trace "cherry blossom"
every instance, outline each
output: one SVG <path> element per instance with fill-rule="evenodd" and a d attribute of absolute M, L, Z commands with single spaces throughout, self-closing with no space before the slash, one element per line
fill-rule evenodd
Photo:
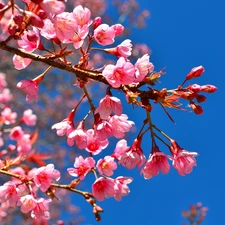
<path fill-rule="evenodd" d="M 38 101 L 38 83 L 37 81 L 29 80 L 24 80 L 20 81 L 17 85 L 17 89 L 18 88 L 27 93 L 26 100 L 28 101 L 32 101 L 30 100 L 35 99 L 37 103 Z"/>
<path fill-rule="evenodd" d="M 30 152 L 30 151 L 32 147 L 31 141 L 31 137 L 30 134 L 24 134 L 19 140 L 18 138 L 17 147 L 17 152 L 18 150 L 19 154 L 24 155 Z"/>
<path fill-rule="evenodd" d="M 36 186 L 40 188 L 41 191 L 45 192 L 49 188 L 52 181 L 54 178 L 57 182 L 60 178 L 60 173 L 59 171 L 54 169 L 54 165 L 53 164 L 49 164 L 46 166 L 44 166 L 37 169 L 34 174 L 34 182 Z"/>
<path fill-rule="evenodd" d="M 109 197 L 113 197 L 115 194 L 114 183 L 113 179 L 109 178 L 99 177 L 101 178 L 96 179 L 92 186 L 92 193 L 97 200 L 102 201 L 106 198 Z"/>
<path fill-rule="evenodd" d="M 16 184 L 11 181 L 9 181 L 3 184 L 5 185 L 1 186 L 0 187 L 0 202 L 3 203 L 7 201 L 8 201 L 10 206 L 15 206 L 20 197 L 20 192 L 19 188 L 17 188 Z"/>
<path fill-rule="evenodd" d="M 136 80 L 134 81 L 138 82 L 142 81 L 146 76 L 154 70 L 154 66 L 150 61 L 149 63 L 149 58 L 150 58 L 148 54 L 143 55 L 141 58 L 139 58 L 135 64 L 135 74 Z"/>
<path fill-rule="evenodd" d="M 178 172 L 181 176 L 185 176 L 183 175 L 188 174 L 192 173 L 193 167 L 197 165 L 196 160 L 194 157 L 199 155 L 198 154 L 197 152 L 190 152 L 183 149 L 178 145 L 176 141 L 172 140 L 171 141 L 172 145 L 171 147 L 171 151 L 173 155 L 173 160 L 172 164 L 173 166 Z"/>
<path fill-rule="evenodd" d="M 91 13 L 89 9 L 85 7 L 84 8 L 80 5 L 76 7 L 75 7 L 73 11 L 74 14 L 78 25 L 82 27 L 82 26 L 86 25 L 90 26 L 90 25 L 92 22 L 91 18 L 90 20 L 91 14 Z"/>
<path fill-rule="evenodd" d="M 53 200 L 49 199 L 39 198 L 40 199 L 36 200 L 36 206 L 34 208 L 31 212 L 31 217 L 35 219 L 39 219 L 43 218 L 46 219 L 50 219 L 50 214 L 48 210 L 48 204 Z"/>
<path fill-rule="evenodd" d="M 150 155 L 141 172 L 142 173 L 143 173 L 145 179 L 149 179 L 153 177 L 158 175 L 160 170 L 163 174 L 167 174 L 169 172 L 170 168 L 169 162 L 168 161 L 169 157 L 165 154 L 159 150 L 158 146 L 154 146 Z"/>
<path fill-rule="evenodd" d="M 34 126 L 36 124 L 37 116 L 32 113 L 34 112 L 30 109 L 24 111 L 23 116 L 21 120 L 22 123 L 23 121 L 26 125 L 30 126 Z"/>
<path fill-rule="evenodd" d="M 26 58 L 20 57 L 22 56 L 14 55 L 13 57 L 13 61 L 14 67 L 18 70 L 24 69 L 25 68 L 32 62 L 32 59 Z"/>
<path fill-rule="evenodd" d="M 116 97 L 108 95 L 107 95 L 102 99 L 100 100 L 99 107 L 95 110 L 95 114 L 98 112 L 102 120 L 103 119 L 107 119 L 113 111 L 116 115 L 120 116 L 122 113 L 122 105 L 120 99 L 119 99 Z"/>
<path fill-rule="evenodd" d="M 17 113 L 16 112 L 12 112 L 11 108 L 7 107 L 1 112 L 1 118 L 2 122 L 6 124 L 7 125 L 15 123 L 17 117 Z"/>
<path fill-rule="evenodd" d="M 76 157 L 74 165 L 75 169 L 73 168 L 69 168 L 67 169 L 68 173 L 72 176 L 75 176 L 80 178 L 80 180 L 83 180 L 89 171 L 93 168 L 95 164 L 95 160 L 91 157 L 88 157 L 84 159 L 82 156 L 78 156 L 80 157 Z"/>
<path fill-rule="evenodd" d="M 133 82 L 135 77 L 134 76 L 135 70 L 134 66 L 123 57 L 120 57 L 117 62 L 115 66 L 111 64 L 108 64 L 104 69 L 102 72 L 102 75 L 106 78 L 110 85 L 115 88 L 119 88 L 122 84 L 124 85 L 128 85 L 132 83 Z"/>
<path fill-rule="evenodd" d="M 20 206 L 21 206 L 21 210 L 23 213 L 27 213 L 35 208 L 37 204 L 37 202 L 33 195 L 28 194 L 26 195 L 21 197 L 18 202 L 17 205 Z"/>
<path fill-rule="evenodd" d="M 113 27 L 111 25 L 111 27 L 107 24 L 100 24 L 94 31 L 94 38 L 97 43 L 104 46 L 106 45 L 110 45 L 110 44 L 114 43 L 115 33 L 115 31 Z"/>
<path fill-rule="evenodd" d="M 13 140 L 19 141 L 17 140 L 19 140 L 23 137 L 24 133 L 21 127 L 19 126 L 15 126 L 17 127 L 14 127 L 11 129 L 9 137 Z"/>
<path fill-rule="evenodd" d="M 101 159 L 98 161 L 96 166 L 99 172 L 99 173 L 103 175 L 104 174 L 108 176 L 112 176 L 113 174 L 113 169 L 114 171 L 117 167 L 117 166 L 116 162 L 115 162 L 113 157 L 109 156 L 105 156 L 104 159 Z"/>
<path fill-rule="evenodd" d="M 128 188 L 127 184 L 130 184 L 133 180 L 134 179 L 130 177 L 126 177 L 121 176 L 117 177 L 114 181 L 114 185 L 115 183 L 114 188 L 115 192 L 114 197 L 117 201 L 120 201 L 122 198 L 122 196 L 125 196 L 129 194 L 130 193 L 130 189 Z"/>

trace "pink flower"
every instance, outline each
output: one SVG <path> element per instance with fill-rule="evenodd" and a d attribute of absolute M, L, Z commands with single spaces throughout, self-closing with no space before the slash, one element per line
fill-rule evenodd
<path fill-rule="evenodd" d="M 37 103 L 38 99 L 38 83 L 37 81 L 29 80 L 24 80 L 20 81 L 17 85 L 17 88 L 21 89 L 22 91 L 27 93 L 26 100 L 27 101 L 31 101 L 29 100 L 35 99 Z"/>
<path fill-rule="evenodd" d="M 124 29 L 123 25 L 119 24 L 116 24 L 111 26 L 114 30 L 115 32 L 115 36 L 117 36 L 121 34 L 124 30 Z"/>
<path fill-rule="evenodd" d="M 114 163 L 114 158 L 110 156 L 105 156 L 104 159 L 100 159 L 97 163 L 97 168 L 99 172 L 99 173 L 103 175 L 104 174 L 108 176 L 114 175 L 113 174 L 113 169 L 114 171 L 117 167 L 117 165 L 115 161 Z"/>
<path fill-rule="evenodd" d="M 135 64 L 135 74 L 136 80 L 134 81 L 138 82 L 142 81 L 146 76 L 154 70 L 154 65 L 150 62 L 149 61 L 149 56 L 150 55 L 146 54 L 144 55 L 140 58 L 139 58 Z"/>
<path fill-rule="evenodd" d="M 112 127 L 108 121 L 106 121 L 99 119 L 98 123 L 94 125 L 96 126 L 95 127 L 94 131 L 97 137 L 100 141 L 103 141 L 107 139 L 109 135 L 110 136 L 112 136 L 113 135 L 112 131 Z"/>
<path fill-rule="evenodd" d="M 171 151 L 173 155 L 173 160 L 172 164 L 173 166 L 178 172 L 181 176 L 183 176 L 192 172 L 193 168 L 193 167 L 197 165 L 196 160 L 194 157 L 199 155 L 198 154 L 197 152 L 190 152 L 183 149 L 176 143 L 177 142 L 173 140 L 172 139 L 171 144 L 172 142 Z"/>
<path fill-rule="evenodd" d="M 2 93 L 0 93 L 0 102 L 3 103 L 8 102 L 12 99 L 12 95 L 9 89 L 8 88 L 4 88 L 6 89 L 3 89 Z"/>
<path fill-rule="evenodd" d="M 9 135 L 10 139 L 18 141 L 19 140 L 23 137 L 24 133 L 21 127 L 19 126 L 15 126 L 17 127 L 13 127 L 11 130 Z"/>
<path fill-rule="evenodd" d="M 18 40 L 17 42 L 19 46 L 20 47 L 26 51 L 28 52 L 32 52 L 38 48 L 40 44 L 40 38 L 38 29 L 35 27 L 33 27 L 33 30 L 24 31 L 22 36 L 21 37 L 22 40 Z"/>
<path fill-rule="evenodd" d="M 46 166 L 44 166 L 37 169 L 34 174 L 34 182 L 36 186 L 40 188 L 40 190 L 44 192 L 47 191 L 50 186 L 53 179 L 55 179 L 57 182 L 60 178 L 60 173 L 59 171 L 54 169 L 54 165 L 53 164 L 49 164 Z"/>
<path fill-rule="evenodd" d="M 114 181 L 115 186 L 114 187 L 115 191 L 114 198 L 118 201 L 119 201 L 123 198 L 121 197 L 124 196 L 128 195 L 130 191 L 127 185 L 128 184 L 132 182 L 133 180 L 133 178 L 120 176 L 121 177 L 117 177 Z"/>
<path fill-rule="evenodd" d="M 102 141 L 98 139 L 98 138 L 95 134 L 93 129 L 89 129 L 87 132 L 87 147 L 85 148 L 86 150 L 94 155 L 97 155 L 98 154 L 104 149 L 108 146 L 108 141 L 107 139 Z"/>
<path fill-rule="evenodd" d="M 109 27 L 109 25 L 107 24 L 100 24 L 94 31 L 94 38 L 97 43 L 104 46 L 107 45 L 114 43 L 115 33 L 115 31 L 113 27 Z"/>
<path fill-rule="evenodd" d="M 3 123 L 7 125 L 15 123 L 17 117 L 17 113 L 16 112 L 12 112 L 11 108 L 6 107 L 1 113 L 1 119 Z"/>
<path fill-rule="evenodd" d="M 53 17 L 53 16 L 64 12 L 66 7 L 65 6 L 64 2 L 62 1 L 48 0 L 45 0 L 41 1 L 40 5 L 41 7 L 46 13 L 50 18 Z"/>
<path fill-rule="evenodd" d="M 36 207 L 37 203 L 36 199 L 32 196 L 34 195 L 27 194 L 29 195 L 26 195 L 20 198 L 17 204 L 19 206 L 21 206 L 21 210 L 23 213 L 27 213 L 32 210 Z"/>
<path fill-rule="evenodd" d="M 80 157 L 76 157 L 74 165 L 75 169 L 73 168 L 69 168 L 67 169 L 68 173 L 72 176 L 79 177 L 81 181 L 82 180 L 83 180 L 90 170 L 94 167 L 95 163 L 95 161 L 92 157 L 88 157 L 84 159 L 82 156 L 78 156 Z"/>
<path fill-rule="evenodd" d="M 119 88 L 122 84 L 124 85 L 128 85 L 132 83 L 134 80 L 134 74 L 135 70 L 133 65 L 132 64 L 132 63 L 126 61 L 124 57 L 120 57 L 117 62 L 115 66 L 110 64 L 106 66 L 102 72 L 102 74 L 106 79 L 110 85 L 115 88 Z"/>
<path fill-rule="evenodd" d="M 109 122 L 112 127 L 112 133 L 116 138 L 120 138 L 124 137 L 124 133 L 127 132 L 129 132 L 132 126 L 133 124 L 134 126 L 134 122 L 132 121 L 127 120 L 128 118 L 128 116 L 124 114 L 122 114 L 119 116 L 115 115 L 110 118 L 109 121 Z"/>
<path fill-rule="evenodd" d="M 11 181 L 9 181 L 3 184 L 5 185 L 1 186 L 0 187 L 0 202 L 3 203 L 7 201 L 8 201 L 10 206 L 15 206 L 17 201 L 19 200 L 20 196 L 20 192 L 19 188 L 17 188 L 16 184 Z"/>
<path fill-rule="evenodd" d="M 14 55 L 13 58 L 13 62 L 15 69 L 20 70 L 26 68 L 32 61 L 32 59 L 26 58 L 24 58 L 18 55 Z"/>
<path fill-rule="evenodd" d="M 149 158 L 143 168 L 141 172 L 141 174 L 143 173 L 145 179 L 149 179 L 153 177 L 153 176 L 157 176 L 159 173 L 160 170 L 163 174 L 167 174 L 169 172 L 170 168 L 170 166 L 168 162 L 168 156 L 164 154 L 164 153 L 159 150 L 157 146 L 154 146 L 152 152 L 149 157 Z"/>
<path fill-rule="evenodd" d="M 34 126 L 36 123 L 37 117 L 34 113 L 33 115 L 33 111 L 30 109 L 24 111 L 23 116 L 21 120 L 23 122 L 27 125 L 30 126 Z"/>
<path fill-rule="evenodd" d="M 33 209 L 31 213 L 31 217 L 35 219 L 42 219 L 42 218 L 46 219 L 50 219 L 50 214 L 48 210 L 48 204 L 53 200 L 49 199 L 39 198 L 40 199 L 36 200 L 36 205 L 34 209 Z"/>
<path fill-rule="evenodd" d="M 90 20 L 91 14 L 91 13 L 89 9 L 85 7 L 84 8 L 80 5 L 76 7 L 75 7 L 73 11 L 74 14 L 78 25 L 82 27 L 82 26 L 86 25 L 90 26 L 90 25 L 92 22 L 91 18 Z"/>
<path fill-rule="evenodd" d="M 6 75 L 4 73 L 0 72 L 0 90 L 3 90 L 7 85 L 7 81 L 6 83 L 5 77 Z"/>
<path fill-rule="evenodd" d="M 86 148 L 87 144 L 87 135 L 85 129 L 84 131 L 84 126 L 83 122 L 80 122 L 77 128 L 78 129 L 73 130 L 68 136 L 67 142 L 69 146 L 73 146 L 74 142 L 75 139 L 76 143 L 76 144 L 79 149 L 83 149 Z"/>
<path fill-rule="evenodd" d="M 125 167 L 129 169 L 133 169 L 134 167 L 138 166 L 138 170 L 146 161 L 146 159 L 140 146 L 141 142 L 141 140 L 136 138 L 132 146 L 131 147 L 127 147 L 127 143 L 124 139 L 122 143 L 121 140 L 117 143 L 116 149 L 114 151 L 114 156 L 116 156 L 118 160 L 119 164 L 121 164 Z M 121 142 L 123 145 L 122 149 L 121 147 Z"/>
<path fill-rule="evenodd" d="M 49 40 L 56 38 L 56 33 L 55 28 L 53 23 L 50 19 L 46 19 L 42 22 L 44 22 L 44 26 L 41 28 L 40 29 L 40 34 L 44 37 Z"/>
<path fill-rule="evenodd" d="M 74 128 L 73 121 L 71 121 L 71 120 L 67 118 L 62 121 L 53 125 L 51 129 L 56 129 L 56 132 L 58 136 L 62 136 L 66 134 L 67 136 L 72 132 Z"/>
<path fill-rule="evenodd" d="M 118 57 L 118 58 L 121 57 L 127 58 L 131 55 L 132 47 L 131 40 L 127 39 L 125 40 L 120 44 L 117 47 L 113 48 L 104 49 L 105 52 L 109 54 L 112 54 Z"/>
<path fill-rule="evenodd" d="M 100 114 L 101 119 L 107 119 L 113 111 L 116 115 L 120 116 L 122 113 L 122 105 L 120 99 L 117 98 L 109 95 L 106 95 L 102 100 L 101 98 L 100 103 L 98 108 L 96 109 L 95 114 L 98 113 Z"/>
<path fill-rule="evenodd" d="M 106 198 L 109 197 L 113 197 L 115 193 L 114 186 L 114 181 L 112 179 L 108 178 L 108 179 L 101 177 L 97 179 L 92 186 L 92 193 L 95 198 L 100 201 L 102 201 Z"/>
<path fill-rule="evenodd" d="M 17 152 L 18 150 L 19 154 L 24 155 L 30 152 L 31 148 L 32 148 L 31 139 L 30 135 L 29 134 L 25 134 L 18 140 L 17 145 Z"/>
<path fill-rule="evenodd" d="M 61 41 L 64 43 L 73 43 L 74 48 L 77 49 L 81 47 L 83 43 L 85 38 L 87 37 L 89 30 L 88 25 L 83 25 L 82 27 L 77 24 L 76 18 L 74 14 L 72 13 L 71 13 L 64 12 L 58 15 L 57 15 L 54 21 L 55 26 L 56 30 L 56 34 L 60 41 Z"/>

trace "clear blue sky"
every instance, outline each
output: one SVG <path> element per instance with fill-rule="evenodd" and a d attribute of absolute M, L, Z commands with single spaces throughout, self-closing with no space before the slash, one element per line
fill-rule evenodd
<path fill-rule="evenodd" d="M 168 175 L 162 175 L 146 181 L 140 176 L 138 170 L 128 171 L 121 169 L 121 174 L 134 176 L 134 182 L 130 185 L 131 193 L 120 202 L 110 199 L 99 204 L 106 210 L 102 215 L 102 225 L 181 225 L 184 221 L 181 215 L 181 211 L 188 208 L 191 203 L 201 202 L 210 209 L 203 225 L 225 225 L 224 211 L 225 191 L 225 154 L 224 141 L 225 87 L 225 1 L 195 0 L 167 0 L 155 1 L 139 0 L 140 7 L 148 9 L 151 13 L 151 17 L 145 30 L 138 30 L 138 35 L 130 38 L 136 42 L 145 42 L 152 50 L 151 59 L 157 71 L 166 66 L 166 74 L 161 80 L 163 85 L 169 88 L 174 88 L 180 83 L 191 68 L 200 65 L 205 66 L 205 72 L 202 77 L 194 82 L 201 84 L 215 84 L 219 89 L 214 95 L 207 95 L 207 102 L 203 103 L 204 115 L 197 116 L 193 113 L 186 113 L 181 111 L 169 110 L 176 122 L 175 126 L 160 109 L 153 113 L 153 119 L 158 126 L 169 134 L 184 148 L 190 151 L 196 151 L 200 154 L 197 158 L 197 166 L 189 176 L 181 177 L 173 168 Z M 81 206 L 81 214 L 87 216 L 83 224 L 98 224 L 94 219 L 89 206 L 80 197 L 74 196 L 74 201 Z M 131 112 L 130 108 L 123 110 L 140 125 L 143 119 L 142 114 L 138 109 Z M 150 151 L 151 143 L 145 142 L 143 148 L 146 153 Z"/>

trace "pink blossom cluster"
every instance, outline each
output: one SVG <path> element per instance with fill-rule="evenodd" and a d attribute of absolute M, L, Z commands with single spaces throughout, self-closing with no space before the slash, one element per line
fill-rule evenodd
<path fill-rule="evenodd" d="M 20 206 L 21 212 L 26 213 L 31 212 L 31 217 L 35 219 L 41 219 L 39 218 L 49 219 L 50 215 L 48 209 L 48 205 L 51 201 L 51 199 L 39 198 L 37 196 L 37 188 L 44 192 L 46 192 L 50 186 L 52 181 L 56 179 L 56 181 L 60 179 L 60 172 L 54 169 L 54 164 L 49 164 L 46 166 L 35 169 L 30 170 L 28 174 L 26 175 L 24 170 L 20 167 L 14 169 L 11 171 L 18 175 L 18 177 L 13 179 L 3 184 L 0 188 L 0 202 L 10 207 Z"/>
<path fill-rule="evenodd" d="M 17 53 L 13 58 L 14 67 L 19 70 L 26 68 L 34 60 L 43 62 L 51 66 L 45 72 L 34 78 L 20 81 L 16 86 L 27 94 L 26 99 L 38 101 L 39 86 L 50 69 L 54 67 L 74 73 L 77 77 L 76 88 L 82 89 L 84 94 L 80 100 L 65 119 L 52 125 L 58 136 L 66 136 L 68 145 L 81 149 L 80 154 L 89 154 L 85 158 L 80 155 L 75 158 L 74 167 L 65 166 L 69 174 L 76 178 L 66 185 L 52 183 L 60 179 L 60 173 L 52 163 L 36 168 L 30 167 L 24 170 L 22 164 L 29 160 L 33 163 L 38 156 L 32 148 L 37 138 L 37 130 L 29 135 L 23 127 L 36 125 L 37 117 L 31 109 L 25 110 L 21 116 L 10 107 L 11 94 L 7 86 L 4 73 L 0 73 L 0 101 L 1 105 L 0 122 L 0 147 L 4 146 L 3 136 L 8 132 L 8 148 L 0 152 L 0 172 L 13 178 L 0 187 L 0 215 L 4 216 L 6 207 L 20 206 L 21 213 L 31 213 L 31 217 L 35 219 L 43 218 L 50 219 L 49 208 L 50 198 L 37 198 L 39 192 L 45 192 L 51 199 L 55 197 L 55 188 L 66 189 L 83 195 L 86 201 L 93 206 L 93 211 L 98 221 L 101 210 L 96 204 L 96 199 L 102 202 L 105 198 L 112 197 L 119 201 L 130 192 L 128 185 L 134 179 L 124 176 L 112 177 L 120 165 L 130 170 L 137 167 L 146 180 L 161 173 L 166 174 L 171 170 L 169 160 L 181 176 L 191 173 L 196 163 L 197 152 L 190 152 L 180 147 L 177 142 L 164 133 L 152 122 L 150 114 L 153 109 L 151 102 L 162 105 L 168 117 L 173 120 L 164 107 L 179 109 L 179 98 L 186 99 L 196 114 L 202 114 L 201 108 L 194 100 L 201 104 L 207 98 L 199 92 L 213 93 L 218 89 L 214 86 L 193 84 L 183 88 L 185 82 L 200 76 L 204 71 L 203 66 L 195 67 L 189 72 L 184 81 L 178 88 L 170 90 L 165 89 L 157 90 L 154 86 L 164 72 L 154 72 L 154 66 L 150 61 L 150 57 L 147 53 L 140 57 L 133 63 L 129 58 L 132 54 L 132 47 L 131 40 L 126 39 L 115 47 L 104 47 L 114 43 L 116 38 L 123 33 L 124 27 L 120 24 L 109 25 L 102 22 L 102 18 L 98 17 L 92 18 L 90 9 L 80 5 L 76 6 L 72 12 L 66 12 L 64 1 L 42 0 L 24 0 L 25 10 L 13 5 L 12 14 L 4 32 L 10 37 L 8 41 L 15 39 L 18 46 Z M 119 93 L 123 93 L 128 103 L 134 106 L 141 106 L 146 112 L 146 118 L 134 141 L 128 146 L 126 138 L 132 130 L 135 124 L 123 111 Z M 95 49 L 114 56 L 117 61 L 108 64 L 101 68 L 88 70 L 89 57 Z M 87 87 L 93 80 L 101 82 L 108 86 L 103 97 L 99 100 L 91 95 Z M 91 185 L 91 192 L 83 192 L 74 188 L 90 174 L 94 175 L 95 180 Z M 143 138 L 148 131 L 151 136 L 152 147 L 150 152 L 144 152 L 141 147 Z M 77 109 L 82 106 L 84 99 L 89 103 L 89 107 L 84 118 L 76 122 Z M 171 155 L 167 155 L 158 148 L 156 141 L 160 141 L 169 148 Z M 79 62 L 75 65 L 68 57 L 75 53 L 81 54 Z M 105 154 L 110 146 L 111 140 L 118 139 L 114 152 Z M 45 43 L 46 40 L 50 41 L 53 47 L 50 51 Z M 4 4 L 0 6 L 7 11 L 9 6 Z M 170 144 L 163 140 L 159 135 L 164 136 Z M 118 95 L 114 94 L 114 90 L 119 90 Z M 33 52 L 44 53 L 42 56 Z M 11 153 L 15 155 L 7 158 Z M 72 50 L 68 49 L 72 44 Z"/>

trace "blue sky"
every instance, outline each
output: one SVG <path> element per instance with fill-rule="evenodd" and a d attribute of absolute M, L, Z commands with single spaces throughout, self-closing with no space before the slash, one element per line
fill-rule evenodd
<path fill-rule="evenodd" d="M 215 94 L 207 95 L 207 101 L 203 104 L 204 114 L 200 116 L 182 111 L 170 110 L 171 114 L 176 122 L 176 126 L 168 119 L 159 107 L 155 106 L 155 111 L 152 115 L 153 121 L 173 138 L 185 149 L 198 152 L 197 165 L 191 174 L 184 177 L 179 176 L 173 168 L 168 175 L 162 175 L 146 181 L 140 176 L 138 170 L 129 171 L 122 169 L 118 172 L 134 177 L 134 182 L 130 185 L 131 193 L 120 202 L 110 199 L 99 204 L 106 210 L 102 215 L 102 225 L 181 225 L 184 221 L 181 215 L 181 211 L 188 208 L 190 204 L 201 202 L 209 209 L 204 225 L 210 225 L 214 224 L 221 225 L 225 224 L 225 219 L 224 215 L 225 189 L 224 165 L 225 153 L 223 138 L 224 138 L 225 90 L 225 2 L 221 0 L 216 1 L 202 0 L 173 0 L 149 1 L 139 0 L 140 7 L 148 9 L 151 15 L 146 28 L 133 33 L 130 39 L 140 43 L 146 43 L 152 50 L 151 60 L 154 64 L 156 70 L 166 67 L 166 74 L 161 78 L 162 86 L 169 88 L 174 88 L 182 82 L 184 77 L 193 67 L 200 65 L 205 66 L 205 72 L 200 78 L 192 81 L 201 84 L 214 84 L 219 88 Z M 91 207 L 84 202 L 80 197 L 74 196 L 74 201 L 81 206 L 81 212 L 86 218 L 83 224 L 97 224 L 91 212 Z M 132 111 L 128 107 L 123 111 L 140 126 L 144 116 L 143 112 L 136 109 Z M 145 141 L 142 149 L 148 154 L 151 146 L 151 142 Z"/>

